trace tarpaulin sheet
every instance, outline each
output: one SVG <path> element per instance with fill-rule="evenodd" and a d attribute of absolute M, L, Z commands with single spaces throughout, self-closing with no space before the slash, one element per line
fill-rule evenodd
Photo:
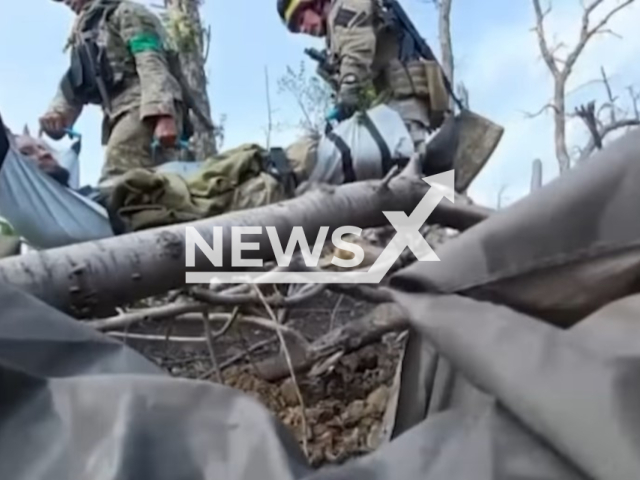
<path fill-rule="evenodd" d="M 448 380 L 432 385 L 430 409 L 425 418 L 371 454 L 341 465 L 311 470 L 290 434 L 265 408 L 245 394 L 219 384 L 168 377 L 136 353 L 7 285 L 0 287 L 0 477 L 14 480 L 179 479 L 277 480 L 299 479 L 458 480 L 586 479 L 627 480 L 640 478 L 640 297 L 624 282 L 612 282 L 619 287 L 606 296 L 587 314 L 564 329 L 500 303 L 470 298 L 455 292 L 430 294 L 436 278 L 432 262 L 416 264 L 394 276 L 396 301 L 405 309 L 415 335 L 449 364 Z M 624 161 L 612 162 L 615 175 L 592 165 L 582 167 L 600 176 L 605 185 L 618 178 L 608 198 L 601 196 L 600 183 L 561 181 L 547 188 L 550 195 L 570 201 L 591 198 L 580 186 L 590 186 L 598 200 L 609 200 L 606 205 L 574 202 L 572 207 L 590 210 L 591 216 L 565 211 L 583 219 L 582 228 L 564 240 L 573 231 L 558 227 L 558 235 L 540 235 L 553 245 L 524 246 L 537 227 L 533 212 L 523 218 L 525 232 L 512 230 L 509 236 L 480 224 L 451 242 L 467 249 L 466 236 L 475 237 L 474 247 L 502 248 L 513 266 L 542 254 L 557 252 L 556 273 L 571 269 L 574 283 L 589 285 L 590 274 L 602 275 L 600 269 L 573 269 L 572 256 L 562 254 L 578 247 L 589 252 L 608 238 L 632 245 L 640 221 L 635 213 L 639 202 L 618 202 L 616 198 L 634 200 L 622 178 L 639 170 L 637 147 Z M 477 286 L 501 275 L 486 276 L 487 264 L 496 268 L 500 251 L 485 251 L 492 261 L 479 262 L 471 253 L 450 263 L 449 286 L 462 285 L 465 277 Z M 486 222 L 518 223 L 514 217 L 546 205 L 544 195 L 538 195 Z M 611 207 L 620 208 L 627 225 L 605 221 Z M 619 151 L 640 139 L 637 133 L 613 146 Z M 597 263 L 600 257 L 594 254 L 589 260 Z"/>
<path fill-rule="evenodd" d="M 38 249 L 46 249 L 111 237 L 114 233 L 106 209 L 90 197 L 83 195 L 73 190 L 79 185 L 79 168 L 78 151 L 71 148 L 61 153 L 58 157 L 59 163 L 70 170 L 69 188 L 62 185 L 41 170 L 13 148 L 9 149 L 0 166 L 0 215 L 6 218 L 12 226 L 29 244 Z M 158 166 L 158 171 L 175 173 L 186 176 L 191 175 L 201 167 L 199 162 L 174 161 Z"/>
<path fill-rule="evenodd" d="M 110 237 L 113 233 L 106 210 L 100 205 L 89 199 L 62 185 L 38 168 L 36 164 L 23 156 L 11 146 L 0 165 L 0 216 L 6 218 L 19 235 L 35 248 L 52 248 L 87 241 Z M 73 156 L 73 151 L 64 155 L 66 164 L 71 163 L 69 157 Z"/>

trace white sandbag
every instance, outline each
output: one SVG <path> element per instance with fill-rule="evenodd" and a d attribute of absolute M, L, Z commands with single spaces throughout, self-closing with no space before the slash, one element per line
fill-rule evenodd
<path fill-rule="evenodd" d="M 362 116 L 356 115 L 334 127 L 331 134 L 322 136 L 318 146 L 316 164 L 308 181 L 338 185 L 345 182 L 344 164 L 350 160 L 344 156 L 350 157 L 356 181 L 379 179 L 384 176 L 383 163 L 383 152 L 372 132 L 363 120 Z M 388 106 L 382 104 L 371 109 L 366 112 L 377 132 L 392 161 L 410 158 L 414 151 L 413 141 L 399 114 Z M 345 145 L 348 150 L 348 154 L 343 153 Z M 340 148 L 340 140 L 342 140 L 343 152 Z"/>

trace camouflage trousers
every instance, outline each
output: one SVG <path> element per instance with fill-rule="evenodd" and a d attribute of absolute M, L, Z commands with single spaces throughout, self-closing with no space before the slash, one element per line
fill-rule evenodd
<path fill-rule="evenodd" d="M 153 122 L 145 121 L 140 118 L 140 111 L 138 107 L 134 107 L 121 115 L 116 119 L 103 127 L 103 134 L 106 138 L 106 147 L 105 160 L 100 177 L 99 184 L 103 184 L 107 181 L 123 174 L 130 170 L 137 168 L 151 168 L 179 158 L 177 149 L 152 148 L 155 126 Z M 178 136 L 182 134 L 182 115 L 178 113 Z"/>

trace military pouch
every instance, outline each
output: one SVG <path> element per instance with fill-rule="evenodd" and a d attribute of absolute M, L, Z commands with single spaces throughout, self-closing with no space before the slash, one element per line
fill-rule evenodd
<path fill-rule="evenodd" d="M 393 96 L 398 99 L 410 97 L 418 97 L 427 98 L 429 94 L 429 87 L 427 83 L 427 79 L 424 68 L 421 61 L 413 61 L 404 65 L 399 61 L 394 61 L 389 69 L 388 80 L 389 87 L 393 92 Z"/>
<path fill-rule="evenodd" d="M 444 78 L 444 74 L 438 63 L 433 61 L 424 61 L 422 62 L 428 87 L 429 95 L 429 103 L 432 114 L 435 117 L 432 123 L 438 125 L 441 123 L 445 113 L 450 110 L 450 96 L 445 86 Z"/>
<path fill-rule="evenodd" d="M 108 104 L 108 94 L 114 90 L 114 80 L 110 65 L 104 51 L 93 41 L 86 40 L 73 47 L 71 53 L 70 66 L 63 78 L 61 84 L 61 90 L 67 101 L 74 103 L 104 105 Z"/>

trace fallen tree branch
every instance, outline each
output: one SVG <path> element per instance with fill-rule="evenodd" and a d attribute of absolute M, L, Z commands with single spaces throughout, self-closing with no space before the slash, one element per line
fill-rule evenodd
<path fill-rule="evenodd" d="M 270 345 L 278 341 L 277 335 L 275 338 L 266 339 L 248 347 L 246 351 L 237 354 L 225 361 L 220 364 L 220 369 L 224 371 L 227 368 L 242 360 L 246 357 L 258 350 L 265 347 Z M 203 379 L 207 379 L 216 372 L 211 370 L 205 374 L 200 377 Z"/>
<path fill-rule="evenodd" d="M 601 141 L 610 134 L 618 130 L 629 127 L 640 126 L 640 119 L 630 118 L 618 120 L 616 122 L 605 125 L 599 132 L 599 134 Z M 591 156 L 597 148 L 596 142 L 591 138 L 585 148 L 581 152 L 577 162 L 582 162 Z"/>
<path fill-rule="evenodd" d="M 340 186 L 329 191 L 316 190 L 297 198 L 263 207 L 233 212 L 197 222 L 147 230 L 95 241 L 21 255 L 0 260 L 0 281 L 18 288 L 54 307 L 80 318 L 103 315 L 112 308 L 185 286 L 186 263 L 185 258 L 186 225 L 191 225 L 212 246 L 213 227 L 220 227 L 224 236 L 221 244 L 224 271 L 230 270 L 232 251 L 231 227 L 236 226 L 262 227 L 262 234 L 256 236 L 258 249 L 247 252 L 245 258 L 257 258 L 268 260 L 275 258 L 265 226 L 274 226 L 281 240 L 289 237 L 295 226 L 303 226 L 307 239 L 313 244 L 321 227 L 329 227 L 329 236 L 337 228 L 347 225 L 353 225 L 364 229 L 388 224 L 382 211 L 397 211 L 412 212 L 429 188 L 421 179 L 399 176 L 390 182 L 388 188 L 379 188 L 380 181 L 357 182 Z M 443 199 L 426 222 L 463 230 L 477 223 L 487 217 L 488 210 L 470 206 L 457 206 Z M 204 253 L 196 248 L 194 269 L 208 271 L 215 270 Z"/>
<path fill-rule="evenodd" d="M 378 306 L 368 314 L 328 333 L 309 345 L 304 354 L 294 360 L 293 367 L 296 373 L 300 373 L 308 371 L 317 363 L 339 352 L 346 354 L 355 351 L 380 340 L 385 334 L 407 328 L 409 324 L 405 314 L 401 307 L 394 303 L 385 303 Z M 289 366 L 284 358 L 280 355 L 267 359 L 257 365 L 258 374 L 267 381 L 279 381 L 289 376 Z"/>
<path fill-rule="evenodd" d="M 172 336 L 168 339 L 166 335 L 148 334 L 141 334 L 125 332 L 113 331 L 107 333 L 107 335 L 125 340 L 136 340 L 156 342 L 163 342 L 167 341 L 177 343 L 206 343 L 207 339 L 203 336 L 188 336 L 186 337 Z"/>
<path fill-rule="evenodd" d="M 384 303 L 393 302 L 393 298 L 390 290 L 380 287 L 377 288 L 366 285 L 346 284 L 329 284 L 328 288 L 335 292 L 347 295 L 353 298 L 366 301 L 372 303 Z"/>
<path fill-rule="evenodd" d="M 166 335 L 129 334 L 116 330 L 126 328 L 138 321 L 149 318 L 135 312 L 130 315 L 126 314 L 103 320 L 87 322 L 87 324 L 99 330 L 111 333 L 117 337 L 126 337 L 151 341 L 167 341 Z M 309 343 L 304 336 L 295 330 L 285 325 L 275 324 L 268 319 L 256 316 L 239 315 L 238 322 L 267 330 L 278 329 L 292 338 L 303 347 Z M 225 322 L 225 326 L 218 332 L 213 333 L 214 339 L 219 338 L 231 325 L 232 313 L 210 313 L 208 317 L 210 322 Z M 184 313 L 176 317 L 179 322 L 192 321 L 202 322 L 202 313 L 188 313 Z M 168 341 L 183 342 L 194 342 L 198 343 L 206 341 L 206 337 L 171 337 Z M 191 312 L 205 312 L 211 306 L 201 303 L 194 303 L 191 309 L 183 309 Z M 176 315 L 159 318 L 170 318 Z"/>
<path fill-rule="evenodd" d="M 208 312 L 204 312 L 202 316 L 205 338 L 212 366 L 216 373 L 217 382 L 221 384 L 223 383 L 223 377 L 216 355 L 214 343 L 214 334 L 211 330 L 210 322 L 208 316 Z M 224 331 L 226 331 L 238 316 L 238 308 L 235 308 L 228 322 L 225 323 L 220 334 L 224 334 Z"/>
<path fill-rule="evenodd" d="M 257 295 L 251 294 L 230 295 L 220 294 L 201 288 L 193 288 L 192 295 L 196 300 L 214 305 L 239 305 L 243 304 L 262 305 L 262 301 Z M 291 307 L 307 301 L 322 293 L 326 288 L 326 284 L 318 284 L 313 286 L 304 292 L 290 297 L 278 296 L 267 297 L 265 300 L 270 306 L 277 308 Z"/>
<path fill-rule="evenodd" d="M 98 330 L 103 331 L 115 330 L 127 327 L 139 323 L 151 320 L 158 320 L 175 317 L 188 313 L 204 312 L 212 307 L 208 304 L 200 302 L 185 303 L 169 304 L 157 307 L 135 310 L 112 317 L 104 319 L 88 321 L 87 324 Z"/>
<path fill-rule="evenodd" d="M 276 329 L 287 366 L 288 372 L 292 380 L 295 387 L 297 397 L 300 404 L 301 411 L 302 437 L 303 449 L 307 457 L 309 457 L 308 443 L 309 435 L 308 422 L 306 416 L 306 407 L 296 376 L 290 352 L 287 344 L 280 329 Z M 259 297 L 272 320 L 275 324 L 280 325 L 276 315 L 262 293 L 258 286 L 254 285 L 254 289 L 258 297 Z"/>
<path fill-rule="evenodd" d="M 597 149 L 602 149 L 602 138 L 598 129 L 598 128 L 595 110 L 595 101 L 592 101 L 587 104 L 576 107 L 575 112 L 578 117 L 582 119 L 590 133 L 592 141 Z"/>

